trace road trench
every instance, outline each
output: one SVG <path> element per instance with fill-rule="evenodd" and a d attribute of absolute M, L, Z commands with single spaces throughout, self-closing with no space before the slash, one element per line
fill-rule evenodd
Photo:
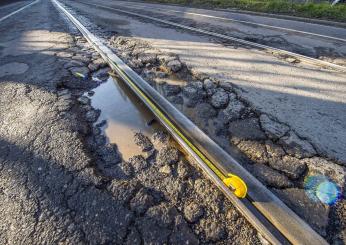
<path fill-rule="evenodd" d="M 193 167 L 189 166 L 176 148 L 167 143 L 160 150 L 155 143 L 158 154 L 155 164 L 145 152 L 122 161 L 115 152 L 114 144 L 105 144 L 99 130 L 104 122 L 100 121 L 91 128 L 86 127 L 86 121 L 89 125 L 99 117 L 100 111 L 89 104 L 97 105 L 100 100 L 97 96 L 105 96 L 101 88 L 112 91 L 111 83 L 102 83 L 96 78 L 94 82 L 82 75 L 92 70 L 93 74 L 101 72 L 100 77 L 105 76 L 107 69 L 94 51 L 86 45 L 84 39 L 76 36 L 75 43 L 64 51 L 53 52 L 59 59 L 59 70 L 70 72 L 68 76 L 52 84 L 52 96 L 58 97 L 53 106 L 60 106 L 61 116 L 65 118 L 69 117 L 68 106 L 72 106 L 77 118 L 72 117 L 71 133 L 76 140 L 69 142 L 59 130 L 56 135 L 61 143 L 52 147 L 71 149 L 71 155 L 66 153 L 66 163 L 72 163 L 67 167 L 52 167 L 46 176 L 33 178 L 32 171 L 42 172 L 51 165 L 38 161 L 31 171 L 24 171 L 24 177 L 30 176 L 30 181 L 41 181 L 47 185 L 39 196 L 40 188 L 33 184 L 32 194 L 38 197 L 36 210 L 32 209 L 34 214 L 45 204 L 43 198 L 55 196 L 62 201 L 59 207 L 71 215 L 75 227 L 69 226 L 69 234 L 80 227 L 83 231 L 79 239 L 85 241 L 112 241 L 116 243 L 140 241 L 147 243 L 154 241 L 161 243 L 169 242 L 173 244 L 190 242 L 190 244 L 218 242 L 225 245 L 231 242 L 256 244 L 265 242 L 257 232 L 220 192 Z M 86 158 L 81 160 L 84 164 L 81 168 L 73 171 L 73 167 L 78 168 L 77 161 L 72 160 L 71 156 L 80 156 L 79 152 L 73 151 L 73 141 L 78 143 L 82 138 L 88 155 L 94 155 L 92 162 Z M 28 237 L 36 239 L 32 234 L 40 236 L 52 220 L 48 219 L 45 225 L 41 219 L 35 221 L 34 230 Z M 53 7 L 42 1 L 32 9 L 38 13 L 48 13 Z M 72 178 L 65 178 L 56 171 L 65 171 L 70 167 Z M 80 97 L 81 92 L 99 85 L 100 91 L 89 91 Z M 28 93 L 34 86 L 26 85 L 23 92 Z M 19 162 L 18 169 L 25 169 L 26 159 L 23 163 Z M 166 96 L 167 86 L 163 85 L 159 88 Z M 115 89 L 111 95 L 118 95 L 124 90 Z M 53 17 L 59 23 L 59 17 L 47 14 L 43 17 Z M 6 164 L 2 170 L 13 168 L 11 164 Z M 97 72 L 91 67 L 97 64 L 105 69 L 96 68 Z M 4 172 L 3 177 L 12 176 L 10 172 Z M 64 218 L 66 214 L 58 213 L 56 217 Z M 12 207 L 6 199 L 4 207 Z M 41 137 L 45 146 L 48 142 L 45 137 Z M 59 179 L 58 183 L 52 182 L 52 177 Z M 56 194 L 66 189 L 62 197 Z M 51 127 L 45 127 L 49 136 Z M 41 99 L 41 94 L 31 99 Z M 43 118 L 48 117 L 43 110 Z M 134 137 L 142 149 L 142 144 Z M 137 138 L 144 139 L 139 133 Z M 52 118 L 61 118 L 54 114 Z M 46 20 L 40 23 L 51 23 Z M 31 114 L 35 119 L 37 114 Z M 47 153 L 47 147 L 42 151 Z M 8 218 L 5 223 L 11 223 Z M 48 211 L 42 209 L 43 214 Z M 78 63 L 74 60 L 84 61 Z M 47 106 L 48 112 L 51 104 Z M 83 182 L 79 186 L 78 181 Z M 59 202 L 53 202 L 56 206 Z M 59 237 L 54 239 L 63 240 Z"/>
<path fill-rule="evenodd" d="M 114 97 L 115 98 L 124 93 L 124 91 L 121 87 L 119 81 L 115 81 L 114 78 L 110 78 L 106 83 L 95 90 L 95 95 L 91 96 L 92 105 L 101 110 L 101 115 L 97 124 L 105 124 L 101 121 L 108 119 L 109 123 L 102 126 L 110 142 L 116 142 L 125 159 L 136 153 L 135 147 L 132 141 L 132 146 L 129 147 L 131 140 L 125 140 L 129 134 L 133 134 L 135 132 L 135 128 L 148 136 L 154 131 L 151 127 L 152 125 L 155 129 L 159 128 L 152 119 L 152 117 L 144 107 L 140 106 L 135 102 L 136 106 L 130 103 L 123 97 L 122 101 L 117 100 L 116 104 L 122 106 L 126 113 L 115 110 L 112 114 L 111 109 L 112 105 L 106 105 L 101 100 L 110 97 Z M 155 83 L 154 86 L 162 95 L 167 95 L 167 87 L 174 90 L 177 83 L 181 85 L 181 79 L 175 80 L 175 76 L 164 79 L 166 82 L 159 83 Z M 184 106 L 185 102 L 181 104 L 179 100 L 174 102 L 179 109 L 188 115 L 194 121 L 199 121 L 196 117 L 196 111 L 189 106 Z M 111 122 L 113 117 L 123 121 L 122 124 Z M 247 117 L 255 116 L 254 112 L 249 111 Z M 195 83 L 194 87 L 204 86 L 203 84 Z M 130 122 L 134 124 L 132 128 L 125 124 Z M 117 136 L 115 132 L 121 129 L 121 134 Z M 202 125 L 208 132 L 208 122 L 206 125 Z M 225 137 L 219 137 L 220 143 Z M 230 147 L 228 150 L 229 152 L 235 149 Z M 218 140 L 215 134 L 214 140 Z M 120 149 L 128 149 L 124 151 Z M 150 76 L 150 74 L 143 74 Z M 125 94 L 129 95 L 126 91 Z M 120 37 L 120 43 L 122 41 Z M 115 42 L 118 40 L 112 40 Z M 151 80 L 149 77 L 149 83 Z"/>
<path fill-rule="evenodd" d="M 70 55 L 65 52 L 53 53 L 64 60 L 64 70 L 69 71 L 78 78 L 68 77 L 56 83 L 57 96 L 63 100 L 74 100 L 76 95 L 80 96 L 79 92 L 71 94 L 70 89 L 88 85 L 93 82 L 81 73 L 104 76 L 101 80 L 96 79 L 92 87 L 100 85 L 97 89 L 89 91 L 79 98 L 75 106 L 81 108 L 81 120 L 90 123 L 98 119 L 90 133 L 84 122 L 77 127 L 82 136 L 89 135 L 84 142 L 91 147 L 90 153 L 95 155 L 94 163 L 86 165 L 80 170 L 90 175 L 90 181 L 96 181 L 86 189 L 82 187 L 80 192 L 73 193 L 66 204 L 74 217 L 79 218 L 74 213 L 77 208 L 82 213 L 88 215 L 84 208 L 73 205 L 73 199 L 88 192 L 93 197 L 92 190 L 105 194 L 111 191 L 114 198 L 123 203 L 123 208 L 134 211 L 127 216 L 129 223 L 119 223 L 126 231 L 116 239 L 131 241 L 134 235 L 138 239 L 138 229 L 141 234 L 139 240 L 149 244 L 152 238 L 163 243 L 168 240 L 172 243 L 189 241 L 193 244 L 198 241 L 192 236 L 196 235 L 202 243 L 220 241 L 225 244 L 232 242 L 256 244 L 260 242 L 265 243 L 244 218 L 237 213 L 232 205 L 197 171 L 184 162 L 184 157 L 179 157 L 180 152 L 167 141 L 163 142 L 165 147 L 158 149 L 155 144 L 155 151 L 148 151 L 145 142 L 155 141 L 155 138 L 148 139 L 151 134 L 152 126 L 157 127 L 151 115 L 142 109 L 141 105 L 134 106 L 127 98 L 132 96 L 122 88 L 121 82 L 109 78 L 107 82 L 102 82 L 109 68 L 101 69 L 101 75 L 92 67 L 100 62 L 99 56 L 90 47 L 85 48 L 83 38 L 76 38 L 78 47 L 82 44 L 82 50 L 72 46 Z M 271 162 L 260 162 L 264 156 L 258 158 L 257 154 L 265 142 L 266 154 L 270 153 L 268 145 L 284 148 L 287 155 L 282 158 L 298 154 L 304 154 L 302 161 L 316 161 L 313 145 L 300 152 L 293 152 L 281 142 L 268 136 L 268 121 L 273 125 L 281 124 L 250 108 L 246 101 L 240 99 L 233 86 L 210 78 L 202 74 L 192 74 L 186 66 L 177 56 L 162 58 L 162 54 L 147 54 L 147 50 L 153 51 L 148 45 L 132 38 L 117 35 L 110 38 L 107 44 L 116 52 L 151 85 L 194 121 L 209 134 L 213 136 L 212 126 L 222 118 L 214 118 L 218 114 L 224 114 L 223 104 L 226 98 L 232 103 L 231 109 L 242 107 L 237 120 L 228 122 L 226 127 L 230 126 L 231 134 L 216 134 L 216 136 L 227 136 L 225 142 L 233 144 L 249 158 L 251 172 L 270 173 L 269 178 L 258 177 L 274 190 L 291 193 L 290 187 L 299 188 L 301 179 L 312 171 L 309 162 L 302 164 L 306 168 L 288 169 L 283 164 L 280 171 L 276 171 L 278 167 Z M 117 153 L 108 160 L 109 154 L 114 154 L 114 143 L 109 150 L 109 144 L 104 145 L 101 129 L 110 136 L 108 143 L 119 141 L 115 132 L 121 130 L 120 138 L 125 138 L 124 144 L 120 143 L 117 150 L 125 148 L 135 149 L 137 144 L 141 150 L 141 155 L 129 156 L 137 151 L 123 152 L 122 159 L 117 159 Z M 111 221 L 121 220 L 122 215 L 116 216 L 113 210 L 99 218 L 103 224 L 111 214 L 117 218 L 110 218 L 109 226 L 115 227 Z M 325 236 L 325 223 L 307 220 L 319 233 Z M 104 99 L 110 102 L 107 97 L 117 96 L 116 104 L 121 108 L 114 108 L 114 114 L 109 112 L 115 104 L 106 105 Z M 252 128 L 249 132 L 259 134 L 235 135 L 236 132 L 243 132 L 241 125 Z M 179 79 L 160 67 L 155 67 L 158 62 L 174 71 Z M 156 212 L 163 212 L 169 216 L 169 220 L 157 220 Z M 99 205 L 111 204 L 111 199 L 99 196 L 95 199 L 103 200 Z M 163 228 L 147 230 L 153 220 Z M 78 203 L 90 203 L 91 207 L 96 205 L 89 197 L 83 201 L 76 199 Z M 95 232 L 86 232 L 81 236 L 86 239 L 99 234 Z M 40 2 L 34 7 L 53 8 L 46 2 Z M 87 228 L 99 214 L 97 212 L 95 216 L 91 216 L 85 223 Z M 135 143 L 126 147 L 126 142 L 134 133 Z M 130 192 L 124 200 L 118 191 L 123 189 Z M 158 150 L 157 160 L 152 162 L 153 153 Z M 64 104 L 61 104 L 62 116 L 66 115 Z M 133 191 L 128 185 L 138 181 Z M 119 167 L 123 171 L 125 182 L 119 174 Z M 132 117 L 136 118 L 132 128 L 129 122 Z M 308 142 L 298 138 L 296 142 L 304 143 L 309 146 Z M 162 227 L 169 227 L 176 231 L 169 232 Z M 26 93 L 30 92 L 29 85 L 22 91 Z M 112 204 L 112 208 L 121 208 L 118 204 Z M 280 138 L 293 135 L 291 131 Z M 281 125 L 281 129 L 289 130 L 286 125 Z M 62 136 L 65 146 L 71 147 Z M 136 133 L 135 129 L 140 129 L 144 134 Z M 281 176 L 277 182 L 271 177 Z M 278 184 L 288 185 L 278 189 Z M 108 239 L 100 233 L 101 240 Z M 249 145 L 248 137 L 254 137 Z M 41 172 L 43 168 L 39 166 L 36 171 Z M 83 220 L 75 220 L 77 226 Z M 250 151 L 256 149 L 256 139 L 258 148 L 254 153 Z M 113 118 L 117 118 L 124 123 L 119 123 Z M 114 240 L 113 231 L 109 237 Z M 50 181 L 47 188 L 55 183 Z M 140 53 L 136 48 L 144 48 Z M 197 208 L 201 202 L 204 207 Z M 73 60 L 82 60 L 78 64 Z M 172 223 L 172 216 L 177 219 Z M 328 233 L 328 240 L 333 233 Z M 38 13 L 47 13 L 47 11 L 39 11 Z M 217 130 L 225 129 L 224 125 Z M 307 152 L 313 155 L 306 157 Z M 309 209 L 314 209 L 314 206 L 308 206 Z M 98 225 L 94 229 L 102 229 Z M 181 81 L 188 81 L 182 85 Z M 155 191 L 162 191 L 161 195 Z M 138 66 L 138 60 L 142 65 Z M 107 227 L 102 225 L 103 230 Z M 184 215 L 183 220 L 180 214 Z M 114 166 L 115 161 L 118 165 Z"/>

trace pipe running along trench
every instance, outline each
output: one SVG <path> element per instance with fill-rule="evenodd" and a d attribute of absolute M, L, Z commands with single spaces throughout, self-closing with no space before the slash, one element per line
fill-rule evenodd
<path fill-rule="evenodd" d="M 199 166 L 254 227 L 266 239 L 272 244 L 286 244 L 290 243 L 297 244 L 327 244 L 327 242 L 320 236 L 262 184 L 246 170 L 232 157 L 213 141 L 186 117 L 129 67 L 117 56 L 98 38 L 89 31 L 68 11 L 56 0 L 51 0 L 59 10 L 65 14 L 68 18 L 79 30 L 88 41 L 100 54 L 108 63 L 111 67 L 154 114 L 160 122 L 184 149 L 195 159 Z M 223 163 L 227 163 L 231 166 L 232 174 L 227 170 Z"/>

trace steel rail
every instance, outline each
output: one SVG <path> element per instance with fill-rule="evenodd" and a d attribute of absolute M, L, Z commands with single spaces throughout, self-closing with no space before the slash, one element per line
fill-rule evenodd
<path fill-rule="evenodd" d="M 0 22 L 1 22 L 14 15 L 27 8 L 39 2 L 41 0 L 34 0 L 36 1 L 32 2 L 31 3 L 26 5 L 15 11 L 14 11 L 11 13 L 1 18 L 0 17 Z"/>
<path fill-rule="evenodd" d="M 122 13 L 138 17 L 152 20 L 157 22 L 187 30 L 223 39 L 240 43 L 246 45 L 261 49 L 266 50 L 274 54 L 280 54 L 285 55 L 296 58 L 307 63 L 325 68 L 328 67 L 338 71 L 346 72 L 346 67 L 322 60 L 306 56 L 292 52 L 280 49 L 257 43 L 226 35 L 189 26 L 181 24 L 166 20 L 160 19 L 153 17 L 133 12 L 119 9 L 99 4 L 79 2 L 83 4 L 113 10 Z"/>
<path fill-rule="evenodd" d="M 170 9 L 166 9 L 159 7 L 154 7 L 150 6 L 150 10 L 154 10 L 152 9 L 158 10 L 175 13 L 180 13 L 189 15 L 193 15 L 203 17 L 214 19 L 225 20 L 231 22 L 235 22 L 252 25 L 259 26 L 271 29 L 283 30 L 286 31 L 299 33 L 307 35 L 320 37 L 337 41 L 346 42 L 346 39 L 315 33 L 303 31 L 295 29 L 283 27 L 264 24 L 248 21 L 238 20 L 233 18 L 216 16 L 212 15 L 198 13 L 192 12 L 188 12 L 177 10 Z M 136 4 L 131 4 L 131 7 L 135 6 L 143 8 L 145 5 L 143 4 L 141 5 L 136 2 Z M 128 7 L 128 3 L 123 3 L 121 2 L 116 4 L 123 6 Z"/>
<path fill-rule="evenodd" d="M 287 243 L 283 236 L 290 242 L 294 244 L 327 244 L 325 240 L 320 236 L 262 184 L 247 171 L 240 164 L 213 141 L 202 131 L 177 109 L 129 67 L 117 56 L 98 38 L 90 32 L 68 11 L 56 0 L 51 0 L 71 21 L 80 31 L 87 40 L 93 46 L 115 71 L 149 108 L 159 120 L 188 153 L 194 157 L 201 168 L 209 177 L 223 192 L 245 217 L 267 240 L 273 244 Z M 229 163 L 233 172 L 242 177 L 249 186 L 249 192 L 248 199 L 238 199 L 208 167 L 200 156 L 182 136 L 187 136 L 189 141 L 226 173 L 228 172 L 221 163 Z M 279 232 L 271 230 L 271 226 L 275 227 Z"/>

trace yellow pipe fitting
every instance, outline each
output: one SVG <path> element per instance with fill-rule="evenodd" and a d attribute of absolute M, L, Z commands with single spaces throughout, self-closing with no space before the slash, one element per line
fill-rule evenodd
<path fill-rule="evenodd" d="M 240 198 L 245 198 L 245 197 L 247 194 L 247 186 L 243 180 L 239 177 L 235 175 L 231 174 L 229 174 L 223 179 L 223 183 L 228 187 L 230 187 L 235 190 L 233 191 L 236 196 Z"/>

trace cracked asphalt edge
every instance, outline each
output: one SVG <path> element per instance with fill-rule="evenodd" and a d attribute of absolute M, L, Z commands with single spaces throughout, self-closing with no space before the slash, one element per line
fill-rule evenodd
<path fill-rule="evenodd" d="M 228 81 L 219 81 L 205 74 L 200 74 L 180 61 L 178 55 L 171 53 L 165 53 L 151 47 L 149 42 L 134 38 L 121 36 L 104 31 L 90 21 L 87 17 L 81 15 L 77 17 L 92 31 L 105 39 L 105 41 L 124 61 L 200 127 L 210 136 L 223 147 L 237 154 L 247 169 L 272 190 L 289 206 L 318 232 L 330 241 L 345 241 L 344 227 L 345 207 L 345 200 L 341 199 L 336 205 L 332 206 L 325 205 L 309 198 L 304 189 L 304 180 L 310 176 L 322 175 L 335 182 L 341 188 L 341 193 L 345 193 L 345 163 L 325 157 L 312 143 L 296 134 L 289 126 L 282 123 L 270 115 L 263 114 L 239 96 L 237 92 L 240 88 Z M 172 80 L 179 81 L 172 85 Z M 79 15 L 79 11 L 74 11 Z"/>
<path fill-rule="evenodd" d="M 106 65 L 74 28 L 62 19 L 49 1 L 43 1 L 22 15 L 29 17 L 24 21 L 18 20 L 18 27 L 15 33 L 17 40 L 24 32 L 42 37 L 47 35 L 52 45 L 42 51 L 27 54 L 7 55 L 0 62 L 0 66 L 8 69 L 1 75 L 0 90 L 2 95 L 0 99 L 0 213 L 4 216 L 0 228 L 0 240 L 2 244 L 32 244 L 51 243 L 74 244 L 103 244 L 107 243 L 124 244 L 159 244 L 166 243 L 177 244 L 186 243 L 191 244 L 217 242 L 218 244 L 241 243 L 260 244 L 265 242 L 261 237 L 210 182 L 193 165 L 188 163 L 181 152 L 175 147 L 162 147 L 162 143 L 169 138 L 164 132 L 156 132 L 151 139 L 144 139 L 152 145 L 146 146 L 142 155 L 135 156 L 126 162 L 122 160 L 116 146 L 108 143 L 99 126 L 94 124 L 101 112 L 90 106 L 91 90 L 103 82 L 101 78 L 98 82 L 90 79 L 90 73 L 104 78 L 108 71 Z M 143 136 L 136 134 L 134 139 L 141 148 Z M 20 71 L 8 68 L 12 66 L 21 67 Z"/>

